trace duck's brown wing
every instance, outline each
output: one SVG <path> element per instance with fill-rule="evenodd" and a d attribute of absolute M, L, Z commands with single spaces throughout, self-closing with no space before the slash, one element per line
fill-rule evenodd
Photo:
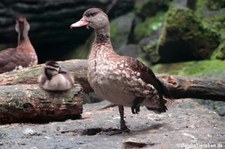
<path fill-rule="evenodd" d="M 9 48 L 7 49 L 6 49 L 2 51 L 0 51 L 0 67 L 2 67 L 6 65 L 6 63 L 7 65 L 13 55 L 15 54 L 16 50 L 16 48 Z"/>
<path fill-rule="evenodd" d="M 0 73 L 2 73 L 13 70 L 16 66 L 14 63 L 11 63 L 11 60 L 14 55 L 16 51 L 16 49 L 14 48 L 9 48 L 7 49 L 6 49 L 2 51 L 0 51 Z"/>
<path fill-rule="evenodd" d="M 134 58 L 130 57 L 125 57 L 125 59 L 127 66 L 130 69 L 134 72 L 138 72 L 140 74 L 136 77 L 139 78 L 147 84 L 150 84 L 157 90 L 159 98 L 158 102 L 158 106 L 154 107 L 147 107 L 147 109 L 155 112 L 158 113 L 166 112 L 167 108 L 165 105 L 166 101 L 167 102 L 163 97 L 163 96 L 170 97 L 167 89 L 157 78 L 151 69 L 146 66 L 138 60 Z M 137 97 L 134 101 L 132 107 L 132 112 L 135 113 L 135 108 L 137 114 L 139 111 L 139 106 L 138 106 L 143 99 L 143 97 Z M 154 101 L 153 103 L 155 103 Z"/>
<path fill-rule="evenodd" d="M 5 73 L 3 72 L 11 71 L 17 67 L 15 66 L 20 66 L 27 67 L 28 65 L 27 66 L 26 62 L 28 58 L 24 53 L 18 52 L 17 53 L 16 48 L 8 48 L 10 49 L 6 49 L 0 52 L 0 73 Z"/>
<path fill-rule="evenodd" d="M 153 85 L 154 87 L 158 92 L 160 97 L 163 98 L 163 94 L 165 96 L 169 96 L 169 93 L 165 86 L 159 81 L 151 69 L 144 65 L 143 63 L 136 59 L 131 57 L 124 57 L 125 62 L 127 66 L 128 67 L 133 71 L 138 72 L 140 73 L 139 78 L 143 80 L 145 83 Z"/>

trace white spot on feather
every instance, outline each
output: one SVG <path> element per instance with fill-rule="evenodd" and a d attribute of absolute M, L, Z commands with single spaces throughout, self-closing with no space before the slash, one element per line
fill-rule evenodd
<path fill-rule="evenodd" d="M 124 64 L 123 63 L 119 65 L 121 66 L 119 67 L 124 68 Z"/>
<path fill-rule="evenodd" d="M 140 72 L 136 72 L 138 73 L 135 75 L 140 76 Z"/>

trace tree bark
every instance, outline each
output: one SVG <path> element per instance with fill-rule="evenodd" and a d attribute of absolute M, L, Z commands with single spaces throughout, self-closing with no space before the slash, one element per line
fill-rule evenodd
<path fill-rule="evenodd" d="M 37 84 L 37 79 L 42 70 L 43 64 L 42 64 L 31 67 L 15 71 L 8 72 L 1 74 L 0 75 L 0 86 L 10 85 L 21 84 Z M 59 64 L 67 70 L 71 72 L 72 75 L 74 75 L 75 81 L 76 82 L 82 85 L 83 88 L 85 92 L 88 92 L 86 93 L 93 91 L 93 90 L 90 86 L 87 80 L 87 60 L 68 60 L 66 61 L 59 61 Z"/>
<path fill-rule="evenodd" d="M 170 91 L 171 97 L 176 99 L 181 98 L 196 98 L 203 99 L 218 100 L 225 101 L 225 80 L 215 80 L 204 78 L 200 78 L 188 77 L 172 75 L 162 74 L 158 74 L 157 77 L 166 87 Z M 12 85 L 19 84 L 37 84 L 37 78 L 41 71 L 43 65 L 39 65 L 21 70 L 9 72 L 0 75 L 0 86 Z M 58 63 L 74 75 L 76 83 L 81 84 L 85 93 L 88 93 L 93 91 L 89 84 L 87 80 L 87 60 L 69 60 Z M 1 90 L 0 93 L 1 95 Z"/>
<path fill-rule="evenodd" d="M 28 122 L 45 122 L 57 120 L 62 120 L 79 118 L 81 117 L 83 100 L 83 89 L 80 84 L 82 84 L 84 88 L 87 88 L 87 92 L 91 92 L 92 89 L 89 86 L 86 79 L 87 67 L 87 60 L 69 60 L 64 62 L 58 62 L 75 76 L 76 80 L 76 84 L 70 91 L 66 92 L 48 92 L 41 89 L 39 87 L 37 84 L 37 79 L 42 70 L 43 64 L 32 67 L 0 74 L 0 123 Z"/>
<path fill-rule="evenodd" d="M 12 85 L 0 86 L 0 124 L 19 122 L 44 122 L 64 120 L 69 119 L 67 118 L 73 119 L 80 118 L 82 111 L 82 105 L 83 101 L 82 96 L 82 87 L 77 83 L 72 89 L 67 92 L 48 92 L 41 89 L 39 87 L 37 84 L 19 84 L 17 85 Z"/>
<path fill-rule="evenodd" d="M 86 94 L 94 91 L 90 86 L 87 80 L 87 60 L 68 60 L 63 62 L 59 62 L 59 64 L 72 73 L 74 77 L 76 84 L 70 91 L 66 92 L 48 92 L 43 90 L 38 87 L 37 82 L 37 76 L 41 73 L 43 65 L 38 65 L 33 67 L 27 68 L 20 70 L 0 74 L 0 123 L 23 122 L 43 122 L 55 120 L 64 120 L 68 118 L 78 118 L 82 112 L 83 94 L 83 90 Z M 172 75 L 164 75 L 160 74 L 156 76 L 166 87 L 168 89 L 172 99 L 185 98 L 195 98 L 225 101 L 225 80 L 214 80 L 203 78 L 184 77 Z"/>
<path fill-rule="evenodd" d="M 196 98 L 209 100 L 220 101 L 224 101 L 225 103 L 225 81 L 223 80 L 215 80 L 204 78 L 185 77 L 181 76 L 169 75 L 164 75 L 160 74 L 162 75 L 157 75 L 157 76 L 167 88 L 172 98 L 176 99 L 183 98 Z"/>

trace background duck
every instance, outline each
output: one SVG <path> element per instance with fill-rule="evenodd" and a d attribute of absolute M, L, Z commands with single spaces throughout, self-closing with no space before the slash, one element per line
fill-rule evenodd
<path fill-rule="evenodd" d="M 151 70 L 142 63 L 136 59 L 131 57 L 123 56 L 118 55 L 114 50 L 111 43 L 110 36 L 110 27 L 108 17 L 101 9 L 97 8 L 92 8 L 85 11 L 82 18 L 77 22 L 71 25 L 71 28 L 79 27 L 83 26 L 92 27 L 95 31 L 95 40 L 92 46 L 91 52 L 89 56 L 88 63 L 88 80 L 91 86 L 99 97 L 100 97 L 118 105 L 120 114 L 121 122 L 121 130 L 129 130 L 125 124 L 124 117 L 124 106 L 132 107 L 131 108 L 132 113 L 138 113 L 140 110 L 140 106 L 146 106 L 148 110 L 152 110 L 158 113 L 165 112 L 167 109 L 165 105 L 166 101 L 162 96 L 169 96 L 168 92 L 161 82 L 159 81 Z"/>
<path fill-rule="evenodd" d="M 36 54 L 35 50 L 32 45 L 29 38 L 28 33 L 30 29 L 30 26 L 28 22 L 24 16 L 19 16 L 16 18 L 16 22 L 15 29 L 18 34 L 18 43 L 16 48 L 9 48 L 2 51 L 0 51 L 0 73 L 2 73 L 23 67 L 29 67 L 37 64 L 38 62 L 37 54 Z"/>
<path fill-rule="evenodd" d="M 45 90 L 50 91 L 66 91 L 72 88 L 74 83 L 74 80 L 72 75 L 60 66 L 57 62 L 53 61 L 47 61 L 45 64 L 42 74 L 38 77 L 38 82 L 40 87 Z"/>

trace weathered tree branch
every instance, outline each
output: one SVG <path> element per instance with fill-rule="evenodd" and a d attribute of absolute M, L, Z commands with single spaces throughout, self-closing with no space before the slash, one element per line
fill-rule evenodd
<path fill-rule="evenodd" d="M 0 86 L 6 85 L 25 84 L 37 84 L 37 79 L 42 70 L 43 64 L 39 65 L 37 65 L 32 67 L 23 69 L 21 70 L 13 71 L 1 74 L 0 75 Z M 68 61 L 59 62 L 59 64 L 69 71 L 74 75 L 75 81 L 82 85 L 82 88 L 83 86 L 85 92 L 89 92 L 93 91 L 91 87 L 89 85 L 87 81 L 87 60 L 66 60 Z"/>
<path fill-rule="evenodd" d="M 164 75 L 161 74 L 157 75 L 157 76 L 168 89 L 170 93 L 173 98 L 196 98 L 205 99 L 218 100 L 225 101 L 225 81 L 223 80 L 215 80 L 204 78 L 185 77 L 181 76 L 169 75 L 164 74 Z M 38 65 L 33 67 L 17 71 L 7 72 L 9 73 L 0 74 L 0 86 L 20 84 L 36 84 L 37 82 L 37 78 L 40 73 L 42 65 Z M 93 91 L 89 84 L 88 85 L 87 76 L 87 60 L 68 60 L 63 62 L 59 62 L 62 66 L 68 70 L 73 74 L 75 79 L 77 83 L 81 84 L 81 85 L 86 93 Z"/>
<path fill-rule="evenodd" d="M 157 76 L 164 84 L 168 89 L 172 97 L 176 99 L 183 98 L 191 98 L 208 99 L 216 101 L 225 101 L 225 81 L 223 80 L 215 80 L 203 78 L 198 78 L 188 77 L 169 75 L 157 75 Z"/>
<path fill-rule="evenodd" d="M 82 112 L 83 96 L 83 90 L 80 84 L 83 84 L 84 88 L 87 88 L 87 92 L 90 92 L 92 90 L 89 86 L 86 79 L 87 63 L 85 60 L 75 60 L 70 61 L 66 61 L 61 64 L 68 70 L 72 72 L 79 84 L 75 84 L 75 85 L 70 91 L 66 92 L 48 92 L 41 89 L 39 87 L 37 84 L 37 79 L 42 70 L 42 65 L 38 65 L 30 68 L 26 68 L 21 70 L 9 72 L 0 75 L 0 123 L 25 122 L 46 122 L 56 120 L 64 120 L 69 118 L 73 119 L 75 118 L 79 118 Z"/>
<path fill-rule="evenodd" d="M 76 84 L 74 88 L 67 92 L 47 92 L 39 88 L 37 84 L 37 76 L 41 73 L 42 69 L 42 65 L 39 65 L 21 70 L 0 74 L 0 123 L 23 122 L 29 121 L 30 122 L 39 122 L 55 120 L 63 120 L 69 118 L 75 118 L 79 117 L 82 112 L 82 104 L 83 100 L 82 95 L 82 88 L 87 94 L 93 91 L 88 83 L 87 78 L 87 60 L 68 60 L 63 62 L 59 62 L 62 66 L 71 72 L 74 76 Z M 171 75 L 163 75 L 161 74 L 157 76 L 167 88 L 174 99 L 181 98 L 195 98 L 216 100 L 225 101 L 225 80 L 213 80 L 201 78 L 184 77 Z"/>
<path fill-rule="evenodd" d="M 82 87 L 77 83 L 70 91 L 66 92 L 48 92 L 40 89 L 38 85 L 34 84 L 30 85 L 18 84 L 19 85 L 0 86 L 0 123 L 25 122 L 46 122 L 56 120 L 64 120 L 70 118 L 72 119 L 79 118 L 82 112 L 82 106 L 83 102 L 82 95 Z"/>

